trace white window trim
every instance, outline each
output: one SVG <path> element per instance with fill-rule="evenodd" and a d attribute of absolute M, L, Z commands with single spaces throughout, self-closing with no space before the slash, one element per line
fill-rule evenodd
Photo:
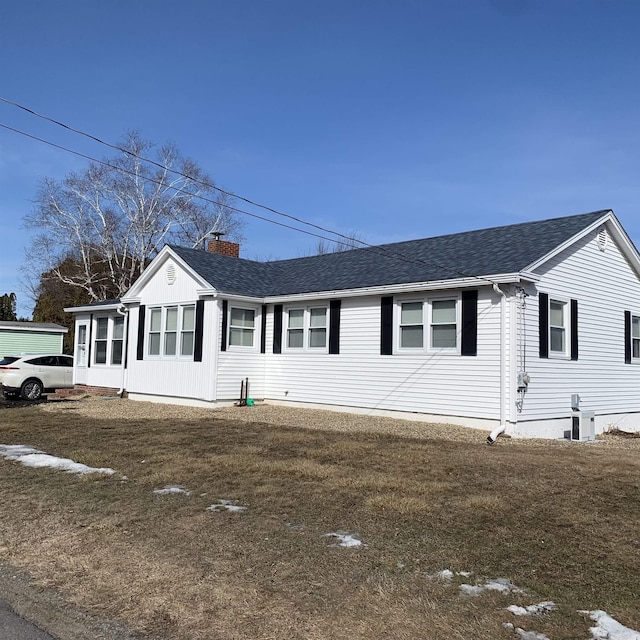
<path fill-rule="evenodd" d="M 261 308 L 258 306 L 243 304 L 235 304 L 230 301 L 228 305 L 227 315 L 226 344 L 227 351 L 258 352 L 260 348 L 260 327 L 262 326 L 261 315 Z M 234 345 L 231 344 L 231 332 L 232 328 L 231 319 L 233 309 L 254 311 L 253 342 L 252 346 Z M 246 329 L 246 327 L 241 328 Z"/>
<path fill-rule="evenodd" d="M 118 368 L 122 367 L 122 363 L 112 364 L 113 350 L 113 344 L 114 340 L 121 340 L 118 338 L 114 338 L 114 330 L 115 318 L 124 316 L 105 315 L 94 317 L 93 322 L 91 344 L 91 366 L 99 368 Z M 96 361 L 97 351 L 97 342 L 106 342 L 106 360 L 104 363 Z M 97 338 L 98 320 L 107 319 L 107 333 L 106 338 Z M 123 345 L 122 354 L 122 360 L 124 363 L 125 355 L 124 349 L 125 345 L 124 325 L 123 328 L 123 335 L 122 340 Z"/>
<path fill-rule="evenodd" d="M 396 299 L 394 312 L 395 344 L 394 352 L 401 354 L 425 354 L 460 355 L 461 351 L 462 309 L 461 292 L 434 295 L 416 296 Z M 432 347 L 432 305 L 434 301 L 455 300 L 456 306 L 456 347 Z M 419 303 L 423 303 L 423 347 L 402 347 L 402 326 L 401 321 L 402 305 L 408 303 Z"/>
<path fill-rule="evenodd" d="M 329 347 L 329 334 L 330 314 L 329 305 L 325 304 L 317 304 L 297 305 L 293 304 L 286 307 L 283 311 L 284 320 L 283 325 L 283 351 L 294 353 L 328 353 Z M 310 327 L 311 309 L 321 309 L 325 311 L 325 344 L 321 347 L 314 347 L 310 346 L 310 338 L 312 329 L 321 327 Z M 289 312 L 293 310 L 303 310 L 303 343 L 302 347 L 289 347 Z"/>
<path fill-rule="evenodd" d="M 548 303 L 548 357 L 558 359 L 570 359 L 571 355 L 571 323 L 570 319 L 571 311 L 571 303 L 569 299 L 549 294 Z M 552 350 L 552 340 L 551 305 L 554 302 L 564 304 L 564 339 L 564 351 L 559 351 Z"/>
<path fill-rule="evenodd" d="M 640 337 L 634 338 L 633 333 L 633 322 L 634 318 L 640 320 L 640 314 L 635 314 L 632 312 L 630 312 L 631 319 L 630 336 L 629 335 L 630 342 L 631 362 L 636 364 L 640 364 L 640 357 L 634 357 L 634 350 L 633 348 L 634 344 L 634 340 L 640 341 Z"/>
<path fill-rule="evenodd" d="M 184 302 L 182 303 L 174 303 L 163 305 L 150 305 L 147 309 L 145 321 L 145 348 L 144 355 L 145 359 L 153 360 L 180 361 L 193 361 L 194 357 L 193 353 L 186 355 L 181 355 L 182 345 L 182 335 L 184 331 L 192 331 L 194 334 L 193 346 L 192 351 L 195 351 L 195 310 L 196 306 L 195 302 Z M 150 346 L 151 322 L 152 312 L 156 310 L 161 310 L 160 327 L 159 332 L 152 333 L 159 333 L 160 338 L 160 354 L 150 354 Z M 184 308 L 194 308 L 194 330 L 183 330 Z M 177 309 L 177 323 L 175 331 L 168 332 L 166 329 L 166 317 L 168 309 Z M 165 337 L 167 333 L 176 333 L 176 353 L 167 355 L 165 352 Z"/>

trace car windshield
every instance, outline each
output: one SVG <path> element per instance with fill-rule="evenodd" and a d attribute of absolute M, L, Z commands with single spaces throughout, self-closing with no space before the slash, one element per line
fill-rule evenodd
<path fill-rule="evenodd" d="M 19 357 L 9 356 L 4 356 L 0 362 L 0 366 L 4 365 L 8 365 L 13 363 L 20 359 Z"/>

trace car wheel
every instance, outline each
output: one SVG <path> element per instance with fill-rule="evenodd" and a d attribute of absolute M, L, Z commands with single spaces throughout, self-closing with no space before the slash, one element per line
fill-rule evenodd
<path fill-rule="evenodd" d="M 41 396 L 43 391 L 43 387 L 42 383 L 38 380 L 34 379 L 30 379 L 25 381 L 21 387 L 20 393 L 20 397 L 25 400 L 38 400 Z"/>

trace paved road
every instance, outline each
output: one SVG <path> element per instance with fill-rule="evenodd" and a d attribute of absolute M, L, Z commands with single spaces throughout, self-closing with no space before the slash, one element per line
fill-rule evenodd
<path fill-rule="evenodd" d="M 53 637 L 43 631 L 28 621 L 14 613 L 10 606 L 5 602 L 0 600 L 0 640 L 54 640 Z"/>

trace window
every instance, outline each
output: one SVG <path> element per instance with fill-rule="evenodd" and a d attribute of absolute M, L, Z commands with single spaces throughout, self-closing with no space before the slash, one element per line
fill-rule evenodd
<path fill-rule="evenodd" d="M 327 348 L 327 307 L 311 307 L 307 308 L 292 308 L 287 311 L 287 332 L 286 343 L 287 349 L 298 350 L 310 349 L 311 350 L 321 350 Z"/>
<path fill-rule="evenodd" d="M 632 316 L 631 339 L 631 346 L 632 358 L 636 359 L 640 359 L 640 317 L 636 316 Z"/>
<path fill-rule="evenodd" d="M 453 349 L 457 348 L 457 303 L 456 299 L 451 299 L 447 300 L 434 300 L 431 304 L 431 325 L 430 346 L 434 349 Z"/>
<path fill-rule="evenodd" d="M 287 343 L 287 348 L 297 348 L 302 349 L 304 346 L 304 309 L 289 309 L 288 314 Z"/>
<path fill-rule="evenodd" d="M 422 350 L 459 350 L 459 302 L 457 297 L 453 298 L 441 299 L 412 300 L 399 303 L 399 345 L 401 349 Z"/>
<path fill-rule="evenodd" d="M 192 357 L 194 353 L 195 313 L 195 305 L 175 305 L 167 307 L 153 308 L 149 312 L 147 351 L 149 356 L 158 356 L 170 358 L 185 357 Z"/>
<path fill-rule="evenodd" d="M 104 317 L 96 319 L 96 336 L 94 345 L 95 349 L 95 364 L 107 364 L 107 346 L 109 318 Z"/>
<path fill-rule="evenodd" d="M 182 318 L 180 348 L 180 356 L 193 356 L 194 352 L 195 319 L 195 307 L 191 306 L 182 308 Z"/>
<path fill-rule="evenodd" d="M 423 302 L 407 302 L 401 304 L 400 325 L 400 346 L 403 348 L 423 348 Z"/>
<path fill-rule="evenodd" d="M 254 343 L 255 321 L 256 311 L 252 309 L 232 307 L 230 310 L 229 327 L 229 345 L 239 347 L 253 347 Z"/>
<path fill-rule="evenodd" d="M 551 353 L 560 354 L 566 354 L 567 338 L 567 302 L 550 299 L 549 304 L 549 349 Z"/>
<path fill-rule="evenodd" d="M 118 315 L 113 316 L 101 317 L 95 320 L 93 347 L 93 363 L 97 365 L 121 365 L 123 361 L 124 329 L 124 316 Z M 82 346 L 82 340 L 86 340 L 86 327 L 84 332 L 80 331 L 78 346 Z M 79 349 L 79 365 L 82 361 L 83 350 Z M 82 331 L 83 326 L 79 327 Z"/>
<path fill-rule="evenodd" d="M 124 328 L 124 316 L 118 316 L 113 318 L 113 331 L 111 343 L 111 364 L 116 365 L 121 365 L 122 363 L 123 348 Z"/>

